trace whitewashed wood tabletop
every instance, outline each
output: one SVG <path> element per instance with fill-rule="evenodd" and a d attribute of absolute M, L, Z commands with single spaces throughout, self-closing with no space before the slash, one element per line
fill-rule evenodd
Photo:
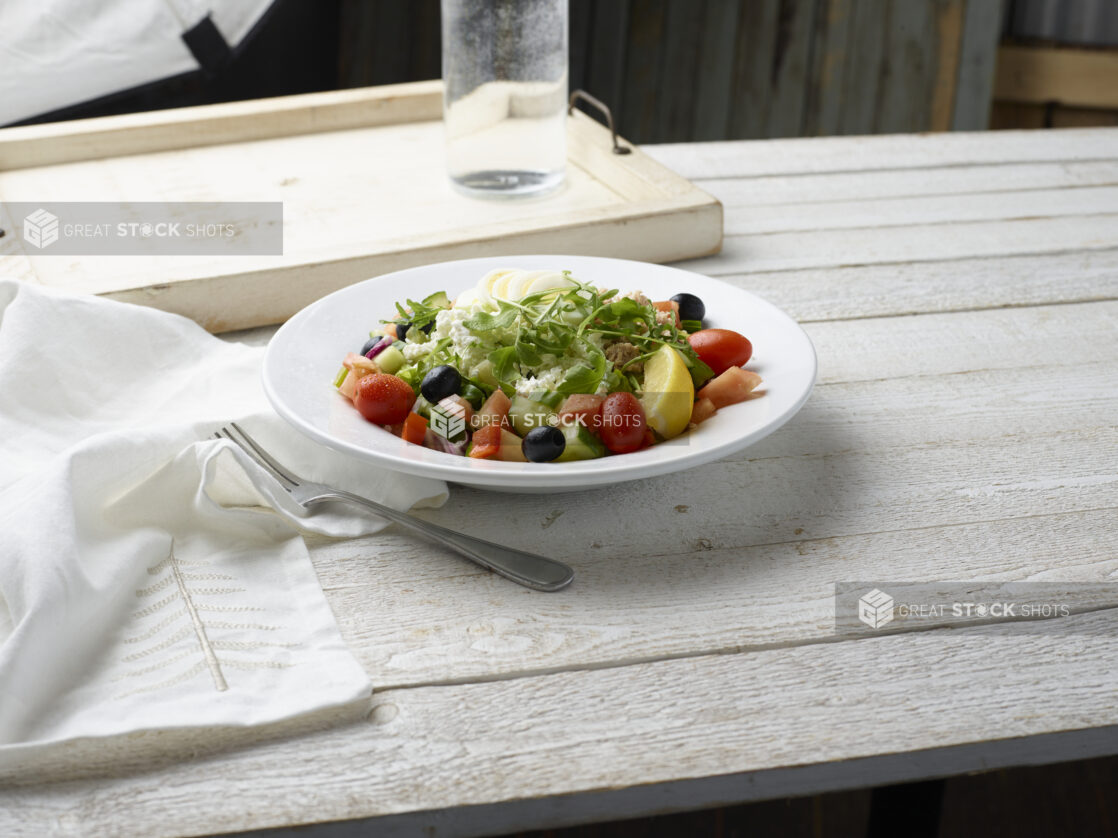
<path fill-rule="evenodd" d="M 423 514 L 434 521 L 564 559 L 577 569 L 576 582 L 559 595 L 529 592 L 402 533 L 311 545 L 314 562 L 344 635 L 378 688 L 362 718 L 219 743 L 198 741 L 187 759 L 162 757 L 156 736 L 149 757 L 109 772 L 110 753 L 92 751 L 56 782 L 17 778 L 0 791 L 0 834 L 190 836 L 362 818 L 386 835 L 478 835 L 1118 753 L 1118 601 L 1061 620 L 1060 630 L 933 630 L 858 639 L 834 636 L 833 584 L 859 579 L 1115 581 L 1118 558 L 1118 128 L 720 143 L 649 147 L 648 152 L 725 202 L 724 252 L 685 265 L 755 292 L 799 318 L 818 348 L 820 379 L 810 402 L 790 424 L 758 445 L 702 469 L 577 495 L 511 496 L 454 488 L 447 507 Z"/>

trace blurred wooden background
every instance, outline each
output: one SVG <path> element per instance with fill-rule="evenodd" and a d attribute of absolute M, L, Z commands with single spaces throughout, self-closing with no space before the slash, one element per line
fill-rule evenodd
<path fill-rule="evenodd" d="M 996 128 L 1118 125 L 1118 0 L 570 0 L 570 81 L 612 105 L 622 134 L 638 143 Z M 256 33 L 219 72 L 178 77 L 29 120 L 46 121 L 440 77 L 439 0 L 277 0 Z"/>
<path fill-rule="evenodd" d="M 986 128 L 988 120 L 997 45 L 1002 29 L 1002 5 L 996 0 L 671 0 L 570 0 L 570 85 L 590 91 L 613 107 L 621 132 L 638 143 Z M 338 73 L 343 87 L 387 83 L 439 75 L 438 0 L 342 0 Z"/>

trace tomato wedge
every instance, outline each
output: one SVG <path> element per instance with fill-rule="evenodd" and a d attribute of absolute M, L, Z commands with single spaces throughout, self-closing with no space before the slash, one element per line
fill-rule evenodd
<path fill-rule="evenodd" d="M 411 411 L 404 421 L 401 435 L 404 440 L 411 443 L 419 445 L 423 444 L 428 423 L 427 419 Z"/>
<path fill-rule="evenodd" d="M 762 383 L 762 379 L 757 373 L 737 367 L 731 367 L 704 386 L 696 395 L 698 400 L 708 399 L 716 408 L 720 408 L 746 400 L 757 386 Z"/>
<path fill-rule="evenodd" d="M 498 454 L 501 447 L 502 429 L 499 424 L 494 424 L 483 426 L 476 430 L 473 435 L 469 456 L 473 458 L 491 458 Z"/>

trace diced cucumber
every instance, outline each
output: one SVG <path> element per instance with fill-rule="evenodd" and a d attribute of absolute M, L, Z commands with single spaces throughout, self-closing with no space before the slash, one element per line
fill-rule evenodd
<path fill-rule="evenodd" d="M 412 409 L 413 412 L 425 418 L 430 418 L 431 403 L 427 401 L 425 397 L 420 394 L 417 397 Z"/>
<path fill-rule="evenodd" d="M 604 456 L 606 450 L 604 444 L 585 425 L 575 422 L 568 424 L 561 424 L 560 429 L 564 435 L 566 442 L 563 453 L 557 458 L 557 462 L 591 459 Z"/>
<path fill-rule="evenodd" d="M 534 428 L 551 424 L 556 413 L 553 408 L 518 394 L 513 396 L 508 415 L 511 423 L 516 432 L 522 437 Z"/>
<path fill-rule="evenodd" d="M 375 362 L 380 370 L 385 373 L 393 374 L 400 370 L 406 363 L 406 360 L 402 352 L 394 346 L 388 346 L 375 357 Z"/>

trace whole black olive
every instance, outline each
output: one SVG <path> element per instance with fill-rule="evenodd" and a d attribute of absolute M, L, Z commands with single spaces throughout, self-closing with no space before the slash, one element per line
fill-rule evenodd
<path fill-rule="evenodd" d="M 363 346 L 360 352 L 361 356 L 366 356 L 369 351 L 381 341 L 384 335 L 377 335 L 370 338 Z"/>
<path fill-rule="evenodd" d="M 451 365 L 441 365 L 430 370 L 424 377 L 421 384 L 421 393 L 426 400 L 432 404 L 436 404 L 446 397 L 457 394 L 462 385 L 461 374 Z"/>
<path fill-rule="evenodd" d="M 561 456 L 565 448 L 566 439 L 563 433 L 559 428 L 549 425 L 545 425 L 531 429 L 525 436 L 522 442 L 522 451 L 528 460 L 534 462 L 550 462 Z"/>
<path fill-rule="evenodd" d="M 702 321 L 705 316 L 705 306 L 702 300 L 698 296 L 684 292 L 671 297 L 671 301 L 676 302 L 679 306 L 679 314 L 680 320 L 685 320 Z"/>

